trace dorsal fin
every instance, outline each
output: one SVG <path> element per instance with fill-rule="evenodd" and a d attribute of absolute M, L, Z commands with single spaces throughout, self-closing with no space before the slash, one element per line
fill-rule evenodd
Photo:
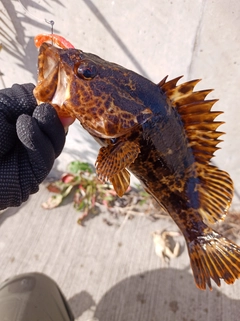
<path fill-rule="evenodd" d="M 193 151 L 196 161 L 203 163 L 208 163 L 213 156 L 214 152 L 220 147 L 215 146 L 221 142 L 218 138 L 225 133 L 216 131 L 219 126 L 225 122 L 215 121 L 215 118 L 223 112 L 211 111 L 212 107 L 217 100 L 205 100 L 206 96 L 213 90 L 211 89 L 193 92 L 194 88 L 201 79 L 194 80 L 177 85 L 178 80 L 183 77 L 178 77 L 170 81 L 166 82 L 167 76 L 159 83 L 160 88 L 165 92 L 172 106 L 176 108 L 182 120 L 188 138 L 189 144 Z"/>
<path fill-rule="evenodd" d="M 189 168 L 190 172 L 194 170 L 201 183 L 198 188 L 200 196 L 200 206 L 199 211 L 205 221 L 213 223 L 224 218 L 232 200 L 233 192 L 233 185 L 230 176 L 225 172 L 210 164 L 210 160 L 214 156 L 214 152 L 218 149 L 217 145 L 222 141 L 218 138 L 224 133 L 216 130 L 223 122 L 219 121 L 215 121 L 215 118 L 223 112 L 211 111 L 212 107 L 217 100 L 205 100 L 206 96 L 213 90 L 203 90 L 194 92 L 194 88 L 200 80 L 194 80 L 178 85 L 177 82 L 181 77 L 179 77 L 167 82 L 165 77 L 159 84 L 160 88 L 164 91 L 172 107 L 176 109 L 181 117 L 188 140 L 188 146 L 191 147 L 195 160 L 193 167 L 194 169 Z"/>
<path fill-rule="evenodd" d="M 160 87 L 163 89 L 164 89 L 165 92 L 171 89 L 175 88 L 177 83 L 183 76 L 180 76 L 171 80 L 167 82 L 165 81 L 167 80 L 168 76 L 167 76 L 163 78 L 158 85 Z"/>

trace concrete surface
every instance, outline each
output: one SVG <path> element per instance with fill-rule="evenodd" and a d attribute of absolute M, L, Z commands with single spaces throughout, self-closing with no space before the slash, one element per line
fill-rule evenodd
<path fill-rule="evenodd" d="M 0 4 L 1 11 L 0 28 L 0 38 L 3 48 L 0 52 L 0 88 L 10 86 L 14 83 L 36 82 L 36 71 L 37 53 L 33 43 L 33 37 L 38 33 L 49 32 L 50 28 L 43 19 L 55 20 L 55 32 L 64 36 L 77 47 L 129 68 L 158 83 L 167 74 L 171 79 L 182 74 L 186 81 L 195 78 L 203 78 L 198 88 L 216 88 L 211 97 L 220 99 L 215 108 L 225 112 L 218 118 L 227 122 L 220 129 L 227 132 L 221 145 L 222 149 L 216 153 L 215 163 L 231 174 L 235 184 L 235 194 L 233 209 L 240 210 L 239 128 L 240 118 L 239 106 L 240 62 L 240 2 L 235 0 L 203 1 L 169 1 L 165 0 L 133 1 L 84 0 L 80 1 L 46 0 L 22 0 L 27 12 L 18 1 L 2 0 Z M 86 321 L 95 317 L 102 321 L 141 320 L 145 321 L 176 320 L 188 321 L 215 320 L 238 320 L 240 309 L 239 301 L 240 291 L 240 280 L 233 286 L 223 285 L 220 289 L 204 292 L 199 291 L 195 287 L 189 267 L 189 261 L 184 247 L 179 258 L 172 259 L 168 268 L 155 254 L 150 233 L 157 229 L 176 229 L 170 220 L 161 220 L 154 223 L 143 217 L 136 217 L 133 221 L 128 221 L 120 228 L 123 219 L 119 218 L 110 228 L 103 221 L 106 213 L 89 220 L 84 228 L 76 225 L 78 214 L 69 203 L 50 212 L 42 210 L 40 205 L 49 196 L 43 185 L 39 193 L 31 197 L 28 202 L 18 209 L 9 209 L 0 216 L 0 249 L 1 267 L 0 282 L 13 275 L 30 271 L 38 271 L 46 273 L 57 281 L 69 300 L 78 321 Z M 81 159 L 95 163 L 98 147 L 94 141 L 75 123 L 70 130 L 63 154 L 58 159 L 50 176 L 57 177 L 71 159 Z"/>
<path fill-rule="evenodd" d="M 200 291 L 195 287 L 189 264 L 188 256 L 182 237 L 177 238 L 181 245 L 181 252 L 179 257 L 170 260 L 169 265 L 155 255 L 151 235 L 153 231 L 160 229 L 177 230 L 169 218 L 154 222 L 145 217 L 137 217 L 124 223 L 124 217 L 115 218 L 105 213 L 88 219 L 83 228 L 76 223 L 79 215 L 69 203 L 51 211 L 41 210 L 41 205 L 49 196 L 47 190 L 42 185 L 40 192 L 34 195 L 19 209 L 9 209 L 0 216 L 0 249 L 1 267 L 0 282 L 9 277 L 17 274 L 35 271 L 42 272 L 56 280 L 66 296 L 71 306 L 77 321 L 95 321 L 94 317 L 101 321 L 205 321 L 239 321 L 240 303 L 239 299 L 240 289 L 240 280 L 231 286 L 223 284 L 221 288 L 214 287 L 213 291 Z M 112 226 L 107 225 L 104 221 L 105 217 L 111 222 Z"/>

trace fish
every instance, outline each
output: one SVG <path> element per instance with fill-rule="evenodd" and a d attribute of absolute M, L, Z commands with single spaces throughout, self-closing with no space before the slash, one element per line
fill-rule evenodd
<path fill-rule="evenodd" d="M 220 287 L 222 279 L 229 285 L 240 277 L 240 247 L 214 230 L 212 224 L 225 219 L 233 197 L 233 183 L 228 173 L 220 169 L 211 162 L 223 134 L 218 128 L 223 122 L 215 119 L 223 112 L 212 110 L 212 106 L 216 103 L 217 99 L 207 99 L 207 95 L 213 90 L 194 90 L 200 80 L 196 79 L 178 84 L 182 76 L 170 80 L 166 77 L 156 84 L 142 76 L 115 63 L 107 61 L 91 53 L 87 53 L 73 47 L 67 48 L 58 36 L 49 35 L 43 39 L 38 35 L 39 54 L 38 59 L 38 80 L 34 93 L 38 103 L 45 102 L 52 104 L 60 117 L 72 117 L 78 119 L 83 127 L 101 146 L 96 161 L 96 171 L 100 180 L 111 182 L 117 194 L 121 197 L 130 185 L 130 173 L 137 177 L 145 189 L 170 216 L 177 225 L 185 239 L 196 286 L 200 289 L 212 288 L 212 280 Z M 53 39 L 53 44 L 45 43 L 46 38 Z"/>

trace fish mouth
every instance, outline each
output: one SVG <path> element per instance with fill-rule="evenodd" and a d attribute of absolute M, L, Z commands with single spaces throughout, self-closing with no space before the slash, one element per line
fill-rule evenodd
<path fill-rule="evenodd" d="M 34 94 L 38 104 L 47 102 L 57 106 L 61 107 L 68 98 L 69 98 L 70 94 L 68 78 L 64 68 L 61 68 L 61 65 L 59 53 L 59 49 L 47 43 L 43 43 L 40 48 L 39 52 L 38 63 L 38 81 L 37 85 L 34 90 Z"/>
<path fill-rule="evenodd" d="M 52 104 L 61 107 L 68 98 L 69 100 L 70 94 L 70 92 L 68 83 L 68 79 L 66 73 L 63 69 L 59 68 L 58 75 L 58 80 L 54 95 L 53 94 L 52 100 Z"/>

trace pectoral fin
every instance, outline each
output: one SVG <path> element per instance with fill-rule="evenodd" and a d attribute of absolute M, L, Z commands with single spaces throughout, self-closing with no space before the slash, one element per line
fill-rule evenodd
<path fill-rule="evenodd" d="M 130 173 L 125 169 L 123 169 L 123 170 L 113 176 L 112 177 L 110 180 L 114 188 L 114 189 L 119 197 L 122 197 L 127 190 L 130 184 Z"/>
<path fill-rule="evenodd" d="M 135 142 L 127 141 L 121 141 L 113 145 L 109 145 L 106 147 L 102 147 L 99 152 L 96 162 L 96 171 L 99 179 L 103 181 L 112 180 L 114 176 L 122 171 L 127 167 L 134 162 L 138 155 L 140 151 L 139 146 Z"/>

